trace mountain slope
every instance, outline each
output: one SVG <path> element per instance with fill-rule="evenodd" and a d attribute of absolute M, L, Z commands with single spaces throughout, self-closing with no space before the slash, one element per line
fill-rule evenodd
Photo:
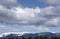
<path fill-rule="evenodd" d="M 5 35 L 1 38 L 5 38 L 3 39 L 10 37 L 8 38 L 14 37 L 12 38 L 19 37 L 17 38 L 27 37 L 25 38 L 30 37 L 42 36 L 53 37 L 59 36 L 60 38 L 60 33 L 57 33 L 47 32 L 35 33 L 28 33 L 18 32 L 20 33 L 16 32 L 17 33 L 13 32 L 15 33 L 8 33 L 10 34 L 6 33 L 4 34 L 9 34 L 5 36 Z"/>

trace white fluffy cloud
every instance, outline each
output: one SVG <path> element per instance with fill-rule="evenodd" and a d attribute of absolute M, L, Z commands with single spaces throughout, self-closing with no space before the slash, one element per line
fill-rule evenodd
<path fill-rule="evenodd" d="M 18 19 L 17 23 L 24 24 L 32 24 L 30 25 L 40 24 L 40 21 L 42 21 L 42 22 L 48 19 L 45 18 L 43 17 L 40 17 L 40 15 L 38 17 L 38 14 L 40 14 L 40 9 L 39 7 L 33 8 L 35 9 L 31 8 L 20 8 L 22 7 L 18 8 L 19 7 L 15 8 L 14 12 L 15 12 L 17 20 Z"/>
<path fill-rule="evenodd" d="M 49 6 L 44 8 L 35 7 L 35 8 L 27 8 L 27 7 L 26 8 L 22 8 L 23 7 L 17 6 L 17 7 L 10 7 L 10 9 L 8 9 L 5 5 L 13 4 L 13 5 L 17 3 L 17 0 L 1 0 L 1 2 L 0 2 L 0 23 L 9 23 L 9 24 L 21 24 L 21 25 L 46 25 L 47 26 L 48 25 L 48 26 L 59 26 L 59 24 L 58 23 L 60 23 L 60 21 L 57 18 L 59 18 L 60 17 L 60 6 Z M 57 0 L 58 2 L 59 0 Z M 4 2 L 3 4 L 2 2 Z M 48 1 L 48 0 L 45 0 Z M 52 0 L 49 1 L 52 1 Z M 53 0 L 54 1 L 54 0 Z M 56 0 L 55 1 L 56 1 Z M 45 2 L 45 1 L 44 2 Z M 8 3 L 7 3 L 8 2 Z M 55 4 L 55 3 L 54 3 Z M 11 5 L 10 6 L 11 6 Z M 59 21 L 59 22 L 58 21 Z"/>
<path fill-rule="evenodd" d="M 60 5 L 60 0 L 40 0 L 38 1 L 43 2 L 50 5 Z"/>
<path fill-rule="evenodd" d="M 37 8 L 28 8 L 16 7 L 9 9 L 8 9 L 5 7 L 1 5 L 0 6 L 1 10 L 0 8 L 0 22 L 3 23 L 1 22 L 6 23 L 15 24 L 28 25 L 43 25 L 54 26 L 52 25 L 56 26 L 59 24 L 55 21 L 57 20 L 53 20 L 59 17 L 60 16 L 59 13 L 59 7 L 55 7 L 51 6 L 43 8 L 35 7 Z M 57 21 L 59 21 L 58 19 Z M 57 25 L 55 25 L 56 23 Z"/>

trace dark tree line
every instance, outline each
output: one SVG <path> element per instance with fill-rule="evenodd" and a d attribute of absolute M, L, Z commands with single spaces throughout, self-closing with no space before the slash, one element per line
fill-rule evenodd
<path fill-rule="evenodd" d="M 22 37 L 22 39 L 48 39 L 48 37 L 44 36 L 43 37 L 41 36 L 38 37 L 38 36 L 34 37 L 27 37 L 29 38 Z"/>
<path fill-rule="evenodd" d="M 7 38 L 10 39 L 19 39 L 17 37 L 15 38 Z"/>
<path fill-rule="evenodd" d="M 22 37 L 22 39 L 60 39 L 60 37 L 53 37 L 41 36 L 37 36 L 35 37 L 27 37 L 29 38 Z M 15 38 L 7 38 L 9 39 L 13 39 Z M 18 39 L 17 36 L 15 39 Z"/>
<path fill-rule="evenodd" d="M 60 37 L 53 37 L 41 36 L 38 36 L 34 37 L 29 37 L 27 38 L 29 39 L 60 39 Z M 21 39 L 28 39 L 26 38 L 24 37 Z"/>

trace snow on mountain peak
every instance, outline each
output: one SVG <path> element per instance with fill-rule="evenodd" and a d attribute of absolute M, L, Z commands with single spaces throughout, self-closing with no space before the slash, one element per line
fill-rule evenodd
<path fill-rule="evenodd" d="M 35 34 L 35 32 L 5 32 L 7 33 L 0 34 L 0 37 L 2 37 L 12 34 L 14 34 L 18 36 L 21 36 L 27 33 L 30 34 Z M 41 34 L 41 31 L 38 35 L 42 34 L 43 35 L 42 33 L 46 34 L 47 33 L 53 33 L 51 34 L 55 33 L 56 35 L 56 32 L 42 32 Z"/>
<path fill-rule="evenodd" d="M 0 34 L 0 37 L 3 37 L 3 35 L 6 36 L 12 34 L 18 34 L 16 35 L 20 36 L 26 33 L 30 33 L 28 32 L 5 32 L 7 33 Z"/>

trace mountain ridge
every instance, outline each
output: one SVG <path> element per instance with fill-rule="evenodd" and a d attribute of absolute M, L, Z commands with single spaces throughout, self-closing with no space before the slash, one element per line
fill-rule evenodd
<path fill-rule="evenodd" d="M 18 32 L 20 33 L 14 32 L 9 32 L 9 34 L 5 36 L 4 34 L 1 38 L 0 36 L 0 38 L 6 39 L 11 38 L 16 38 L 16 37 L 20 39 L 22 39 L 22 37 L 28 38 L 29 37 L 36 37 L 39 36 L 37 37 L 41 36 L 45 37 L 43 36 L 52 37 L 60 37 L 60 33 L 50 32 L 45 32 L 35 33 L 23 32 Z M 6 33 L 5 32 L 5 34 L 6 34 Z"/>
<path fill-rule="evenodd" d="M 4 36 L 2 35 L 7 36 L 11 34 L 14 34 L 19 36 L 28 35 L 37 35 L 40 36 L 38 35 L 44 36 L 48 35 L 46 36 L 54 35 L 59 35 L 59 33 L 51 32 L 46 32 L 34 33 L 30 32 L 32 33 L 28 32 L 6 32 L 8 33 L 3 33 L 0 37 L 2 37 Z"/>

